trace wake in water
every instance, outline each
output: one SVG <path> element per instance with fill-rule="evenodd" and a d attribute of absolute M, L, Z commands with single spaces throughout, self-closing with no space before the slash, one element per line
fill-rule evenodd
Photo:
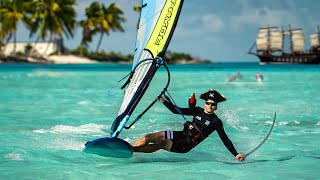
<path fill-rule="evenodd" d="M 34 130 L 33 132 L 38 133 L 53 133 L 58 134 L 56 133 L 71 134 L 95 134 L 100 135 L 105 133 L 103 130 L 103 129 L 108 128 L 110 128 L 110 126 L 102 125 L 98 125 L 90 123 L 91 124 L 87 124 L 78 126 L 57 125 L 53 127 L 49 130 L 41 129 Z"/>
<path fill-rule="evenodd" d="M 36 141 L 33 141 L 35 147 L 39 146 L 46 149 L 67 150 L 82 150 L 84 146 L 85 142 L 84 141 L 80 141 L 80 137 L 86 137 L 89 135 L 93 137 L 101 137 L 105 136 L 106 132 L 105 133 L 104 129 L 108 129 L 111 127 L 109 126 L 103 125 L 99 125 L 90 123 L 90 124 L 81 125 L 79 126 L 57 125 L 49 129 L 39 129 L 32 131 L 33 133 L 42 134 L 40 138 L 36 135 L 38 137 L 35 137 Z"/>

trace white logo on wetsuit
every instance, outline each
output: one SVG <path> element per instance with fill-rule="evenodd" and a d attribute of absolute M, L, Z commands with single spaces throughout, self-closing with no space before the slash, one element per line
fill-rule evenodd
<path fill-rule="evenodd" d="M 205 125 L 209 126 L 210 122 L 211 121 L 206 120 Z"/>
<path fill-rule="evenodd" d="M 200 116 L 196 116 L 195 118 L 200 121 L 201 121 L 201 117 Z"/>

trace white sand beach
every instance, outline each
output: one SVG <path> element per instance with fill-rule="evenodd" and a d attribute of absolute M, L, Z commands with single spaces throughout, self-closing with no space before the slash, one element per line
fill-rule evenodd
<path fill-rule="evenodd" d="M 93 60 L 83 57 L 81 57 L 73 55 L 51 55 L 53 56 L 49 56 L 45 58 L 50 62 L 54 64 L 85 64 L 94 63 L 98 63 L 97 61 Z"/>

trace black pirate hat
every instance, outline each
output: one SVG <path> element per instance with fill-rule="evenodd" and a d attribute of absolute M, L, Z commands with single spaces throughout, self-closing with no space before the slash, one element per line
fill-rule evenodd
<path fill-rule="evenodd" d="M 212 89 L 208 91 L 203 93 L 200 95 L 200 99 L 206 100 L 210 99 L 215 101 L 217 103 L 222 102 L 227 100 L 226 97 L 225 97 L 217 91 Z"/>

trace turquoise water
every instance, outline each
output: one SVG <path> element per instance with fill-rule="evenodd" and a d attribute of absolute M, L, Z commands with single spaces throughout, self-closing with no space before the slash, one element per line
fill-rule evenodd
<path fill-rule="evenodd" d="M 131 159 L 111 158 L 102 157 L 81 152 L 85 142 L 109 135 L 111 125 L 118 111 L 123 95 L 119 88 L 123 82 L 116 83 L 130 71 L 130 65 L 104 64 L 82 65 L 42 65 L 20 64 L 0 64 L 0 179 L 145 179 L 310 179 L 319 179 L 320 139 L 320 66 L 290 65 L 271 65 L 261 66 L 255 63 L 217 63 L 208 65 L 171 65 L 171 82 L 168 91 L 179 106 L 187 106 L 187 100 L 191 93 L 195 92 L 197 96 L 211 88 L 217 89 L 229 99 L 219 105 L 217 113 L 224 122 L 225 130 L 239 152 L 248 152 L 262 140 L 269 129 L 275 111 L 277 114 L 277 121 L 273 132 L 264 146 L 247 158 L 246 162 L 237 162 L 224 146 L 215 132 L 205 141 L 187 154 L 178 154 L 161 151 L 151 154 L 135 154 Z M 172 115 L 161 103 L 157 103 L 129 130 L 124 130 L 119 137 L 132 142 L 147 133 L 168 129 L 179 130 L 184 121 L 179 115 Z M 134 115 L 138 115 L 162 90 L 167 80 L 166 71 L 160 70 L 155 77 L 148 91 L 137 108 Z M 229 75 L 241 71 L 242 78 L 232 82 L 225 82 Z M 262 72 L 265 78 L 263 83 L 256 82 L 255 75 L 257 71 Z M 198 105 L 202 107 L 203 103 L 198 97 Z"/>

